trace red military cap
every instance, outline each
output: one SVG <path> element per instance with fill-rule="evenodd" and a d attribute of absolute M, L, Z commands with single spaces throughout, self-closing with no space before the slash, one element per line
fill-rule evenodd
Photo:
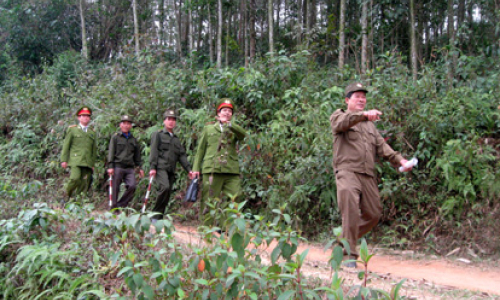
<path fill-rule="evenodd" d="M 83 115 L 87 115 L 91 116 L 92 114 L 92 110 L 89 108 L 85 106 L 81 108 L 77 111 L 76 115 L 78 116 Z"/>

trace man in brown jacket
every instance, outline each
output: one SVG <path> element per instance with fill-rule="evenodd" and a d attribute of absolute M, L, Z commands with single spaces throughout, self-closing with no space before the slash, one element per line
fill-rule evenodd
<path fill-rule="evenodd" d="M 339 109 L 331 115 L 330 120 L 333 136 L 333 166 L 336 174 L 337 194 L 338 205 L 342 216 L 342 237 L 348 241 L 350 248 L 351 259 L 357 258 L 359 254 L 356 248 L 357 240 L 377 225 L 382 213 L 382 209 L 377 184 L 375 168 L 375 160 L 377 156 L 388 160 L 392 163 L 404 166 L 407 161 L 387 144 L 374 125 L 373 121 L 379 120 L 382 113 L 376 109 L 365 111 L 367 89 L 362 83 L 352 83 L 345 88 L 345 101 L 347 105 L 347 110 Z M 346 263 L 346 267 L 356 267 L 356 262 Z M 406 172 L 412 169 L 407 167 Z"/>

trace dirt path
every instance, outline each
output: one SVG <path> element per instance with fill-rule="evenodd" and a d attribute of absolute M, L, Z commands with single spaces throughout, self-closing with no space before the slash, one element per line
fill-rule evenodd
<path fill-rule="evenodd" d="M 479 292 L 479 297 L 500 298 L 500 269 L 493 267 L 484 270 L 476 266 L 465 265 L 459 262 L 451 262 L 441 259 L 431 260 L 425 259 L 417 260 L 398 255 L 388 255 L 375 252 L 375 256 L 369 262 L 369 271 L 375 274 L 370 275 L 373 280 L 372 284 L 385 290 L 390 290 L 391 285 L 403 279 L 407 279 L 406 288 L 417 287 L 414 292 L 407 295 L 415 299 L 442 299 L 443 291 L 464 290 Z M 328 262 L 330 253 L 324 252 L 321 246 L 307 244 L 299 246 L 297 253 L 301 253 L 307 249 L 309 249 L 304 270 L 308 275 L 327 280 L 331 276 Z M 193 244 L 203 243 L 196 233 L 196 228 L 177 224 L 175 236 L 182 242 Z M 362 268 L 359 263 L 356 270 L 343 270 L 341 276 L 345 277 L 354 284 L 358 284 L 356 274 Z M 266 249 L 262 249 L 263 256 L 269 255 L 274 248 L 272 245 Z M 424 292 L 417 286 L 427 286 L 435 292 Z"/>

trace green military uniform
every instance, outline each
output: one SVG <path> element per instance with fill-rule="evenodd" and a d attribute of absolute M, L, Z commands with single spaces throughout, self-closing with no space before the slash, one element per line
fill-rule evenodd
<path fill-rule="evenodd" d="M 382 157 L 397 165 L 403 158 L 400 154 L 392 149 L 385 141 L 376 128 L 374 124 L 363 115 L 363 111 L 353 111 L 338 109 L 331 115 L 330 120 L 333 137 L 333 166 L 336 174 L 337 196 L 338 205 L 342 216 L 342 235 L 349 243 L 352 256 L 357 257 L 359 254 L 356 249 L 357 240 L 376 226 L 382 214 L 382 210 L 376 178 L 375 163 L 377 157 Z M 363 85 L 358 83 L 349 85 L 346 89 L 346 94 L 355 91 L 368 92 Z"/>
<path fill-rule="evenodd" d="M 150 168 L 156 171 L 157 198 L 153 211 L 161 214 L 161 216 L 155 218 L 161 219 L 168 204 L 172 187 L 175 181 L 175 173 L 176 163 L 179 162 L 186 171 L 190 172 L 191 168 L 187 158 L 186 152 L 180 140 L 175 134 L 171 133 L 165 129 L 153 133 L 151 142 L 150 159 Z M 170 116 L 175 118 L 175 112 L 168 110 L 164 115 L 165 118 Z"/>
<path fill-rule="evenodd" d="M 200 220 L 204 214 L 205 203 L 210 198 L 221 198 L 221 193 L 228 196 L 235 197 L 241 192 L 241 185 L 239 164 L 237 150 L 237 142 L 242 140 L 246 137 L 246 132 L 243 128 L 232 122 L 224 124 L 217 122 L 205 126 L 202 132 L 198 145 L 193 167 L 193 172 L 200 172 L 203 174 L 202 189 L 202 199 L 200 202 Z M 225 99 L 230 103 L 232 109 L 232 104 L 229 99 Z"/>
<path fill-rule="evenodd" d="M 79 194 L 88 190 L 92 174 L 92 169 L 96 160 L 97 154 L 97 140 L 96 133 L 89 128 L 83 128 L 79 125 L 72 125 L 67 130 L 65 136 L 61 157 L 61 161 L 67 163 L 71 170 L 69 182 L 67 183 L 66 190 L 67 198 L 72 197 L 75 191 Z"/>

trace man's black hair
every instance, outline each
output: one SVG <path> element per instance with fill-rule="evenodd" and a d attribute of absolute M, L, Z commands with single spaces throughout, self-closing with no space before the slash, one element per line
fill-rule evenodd
<path fill-rule="evenodd" d="M 349 92 L 346 96 L 346 98 L 349 98 L 349 100 L 354 92 Z"/>

